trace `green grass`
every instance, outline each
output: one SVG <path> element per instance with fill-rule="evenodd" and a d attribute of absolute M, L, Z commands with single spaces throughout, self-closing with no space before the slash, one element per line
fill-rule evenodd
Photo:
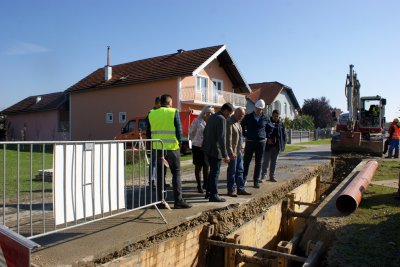
<path fill-rule="evenodd" d="M 398 161 L 386 160 L 379 160 L 378 163 L 378 168 L 376 173 L 373 178 L 373 180 L 378 180 L 376 181 L 383 180 L 387 180 L 396 179 L 396 181 L 399 177 L 400 169 L 400 165 Z"/>
<path fill-rule="evenodd" d="M 25 151 L 19 151 L 19 160 L 17 150 L 11 149 L 7 149 L 5 153 L 1 147 L 0 152 L 0 198 L 3 199 L 4 189 L 4 181 L 5 183 L 6 198 L 17 198 L 18 181 L 19 179 L 19 184 L 20 198 L 25 194 L 29 194 L 31 185 L 31 175 L 33 178 L 38 174 L 38 170 L 45 169 L 52 169 L 53 159 L 52 153 L 47 152 L 43 153 L 34 148 L 31 154 L 28 147 L 26 148 L 20 148 Z M 43 185 L 42 181 L 32 180 L 32 192 L 41 192 Z M 45 181 L 44 188 L 47 192 L 52 187 L 51 183 Z M 6 161 L 5 168 L 4 167 L 4 160 Z M 20 168 L 18 169 L 18 160 Z M 32 167 L 32 174 L 31 171 L 31 165 Z"/>
<path fill-rule="evenodd" d="M 297 144 L 306 145 L 316 145 L 329 144 L 331 143 L 331 139 L 329 138 L 324 138 L 326 139 L 321 139 L 313 141 L 303 142 Z"/>
<path fill-rule="evenodd" d="M 393 197 L 397 189 L 383 186 L 370 184 L 363 196 L 362 202 L 356 211 L 346 218 L 346 224 L 337 231 L 338 240 L 329 252 L 328 257 L 329 266 L 399 266 L 400 229 L 399 225 L 400 219 L 400 201 Z M 391 161 L 380 161 L 374 180 L 391 179 L 398 179 L 399 171 L 398 162 Z"/>

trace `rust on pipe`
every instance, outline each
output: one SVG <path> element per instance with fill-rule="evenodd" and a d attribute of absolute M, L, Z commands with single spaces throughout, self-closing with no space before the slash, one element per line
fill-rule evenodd
<path fill-rule="evenodd" d="M 350 183 L 339 196 L 336 201 L 336 206 L 338 210 L 344 213 L 350 213 L 356 210 L 361 201 L 363 192 L 366 190 L 373 177 L 378 166 L 377 160 L 370 160 L 365 166 Z"/>

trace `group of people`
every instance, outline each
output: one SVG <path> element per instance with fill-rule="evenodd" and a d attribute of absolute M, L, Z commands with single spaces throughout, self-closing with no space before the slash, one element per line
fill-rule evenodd
<path fill-rule="evenodd" d="M 284 126 L 280 120 L 278 110 L 274 110 L 270 119 L 264 114 L 265 104 L 264 100 L 258 100 L 255 105 L 255 109 L 252 113 L 246 114 L 244 109 L 240 107 L 235 109 L 230 103 L 226 103 L 221 107 L 220 111 L 213 114 L 211 107 L 204 107 L 198 118 L 194 120 L 190 128 L 190 137 L 193 142 L 193 163 L 195 166 L 195 173 L 197 184 L 198 192 L 203 194 L 203 189 L 207 190 L 204 198 L 208 198 L 210 202 L 222 202 L 227 201 L 218 194 L 218 184 L 222 160 L 228 164 L 227 171 L 227 195 L 231 197 L 236 197 L 239 195 L 251 195 L 245 189 L 251 161 L 254 153 L 255 155 L 255 165 L 253 177 L 254 188 L 259 188 L 263 178 L 269 177 L 269 181 L 276 182 L 275 175 L 276 164 L 279 152 L 284 150 L 286 142 L 286 134 Z M 203 188 L 201 188 L 201 183 L 200 170 L 203 169 Z"/>
<path fill-rule="evenodd" d="M 218 194 L 218 185 L 222 160 L 227 164 L 227 196 L 234 197 L 241 195 L 251 195 L 245 189 L 249 169 L 253 154 L 255 154 L 255 165 L 253 178 L 254 188 L 259 188 L 263 178 L 269 176 L 269 180 L 275 182 L 275 168 L 279 152 L 284 150 L 286 142 L 285 128 L 279 117 L 279 112 L 275 109 L 269 119 L 264 113 L 265 105 L 263 100 L 258 100 L 255 105 L 255 109 L 252 113 L 246 114 L 244 109 L 240 107 L 235 109 L 231 103 L 225 103 L 218 112 L 214 112 L 213 106 L 205 106 L 198 117 L 193 122 L 190 127 L 190 138 L 192 142 L 192 152 L 198 193 L 205 193 L 205 198 L 212 202 L 222 202 L 227 201 Z M 174 208 L 189 208 L 193 206 L 182 198 L 182 190 L 180 172 L 180 144 L 182 140 L 182 127 L 178 110 L 172 107 L 172 97 L 166 94 L 159 97 L 160 105 L 155 106 L 149 113 L 146 122 L 146 134 L 148 139 L 159 139 L 163 142 L 153 142 L 152 149 L 152 164 L 157 170 L 150 168 L 150 178 L 156 172 L 157 185 L 165 185 L 164 169 L 167 164 L 172 172 L 172 184 L 174 196 Z M 164 186 L 157 186 L 157 198 L 163 200 Z M 166 202 L 156 205 L 160 208 L 166 208 Z"/>

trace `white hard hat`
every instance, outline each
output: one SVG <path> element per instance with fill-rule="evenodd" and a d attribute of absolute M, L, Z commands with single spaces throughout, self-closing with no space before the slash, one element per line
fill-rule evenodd
<path fill-rule="evenodd" d="M 255 106 L 255 107 L 259 109 L 263 109 L 265 108 L 265 104 L 264 100 L 260 99 L 256 101 Z"/>

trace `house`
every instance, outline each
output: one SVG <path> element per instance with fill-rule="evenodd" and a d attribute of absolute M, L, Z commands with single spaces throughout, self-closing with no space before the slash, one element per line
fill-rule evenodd
<path fill-rule="evenodd" d="M 70 140 L 89 140 L 112 139 L 129 118 L 137 116 L 146 116 L 148 112 L 153 106 L 155 97 L 164 94 L 170 94 L 173 99 L 173 106 L 181 111 L 193 110 L 198 113 L 206 105 L 212 105 L 217 109 L 227 102 L 231 102 L 235 106 L 246 106 L 245 94 L 251 93 L 251 89 L 245 81 L 225 45 L 220 45 L 187 51 L 179 49 L 176 53 L 110 66 L 110 50 L 108 49 L 107 65 L 96 70 L 66 90 L 69 95 L 70 109 Z"/>
<path fill-rule="evenodd" d="M 288 118 L 293 120 L 300 110 L 301 109 L 295 96 L 292 89 L 287 86 L 275 81 L 276 82 L 268 82 L 248 84 L 253 92 L 247 95 L 247 99 L 246 112 L 253 112 L 255 103 L 259 99 L 264 99 L 266 106 L 265 110 L 266 114 L 271 115 L 273 110 L 277 109 L 280 113 L 282 118 Z"/>
<path fill-rule="evenodd" d="M 2 111 L 7 117 L 8 127 L 7 139 L 11 141 L 13 140 L 32 141 L 44 141 L 67 140 L 69 137 L 69 97 L 63 92 L 57 92 L 48 94 L 32 96 L 26 98 Z"/>

